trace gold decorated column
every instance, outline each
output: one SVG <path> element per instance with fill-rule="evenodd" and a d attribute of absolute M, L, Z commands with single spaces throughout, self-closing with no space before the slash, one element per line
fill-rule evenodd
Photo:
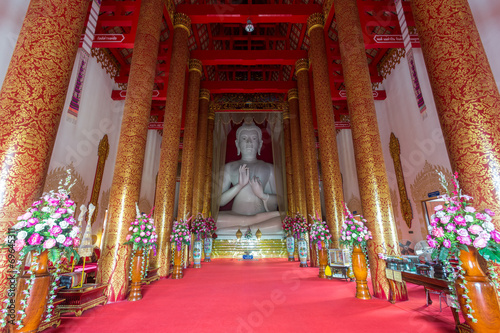
<path fill-rule="evenodd" d="M 102 257 L 99 262 L 98 279 L 99 283 L 108 283 L 107 292 L 108 302 L 115 302 L 125 299 L 128 291 L 128 280 L 129 258 L 131 250 L 130 245 L 123 245 L 131 222 L 136 218 L 136 203 L 139 199 L 142 173 L 151 105 L 151 98 L 156 73 L 157 53 L 159 45 L 162 15 L 162 0 L 142 0 L 135 45 L 133 53 L 121 128 L 110 196 L 105 244 Z"/>
<path fill-rule="evenodd" d="M 288 211 L 287 213 L 291 216 L 296 212 L 294 201 L 293 180 L 292 156 L 291 147 L 290 119 L 290 115 L 289 110 L 283 110 L 283 125 L 284 137 L 285 159 L 287 193 Z"/>
<path fill-rule="evenodd" d="M 41 195 L 55 140 L 82 31 L 89 1 L 82 1 L 70 5 L 66 0 L 52 0 L 51 6 L 47 6 L 47 1 L 39 0 L 31 0 L 0 92 L 0 238 L 3 242 L 8 229 L 26 209 Z M 7 286 L 7 250 L 1 250 L 0 261 L 0 300 L 4 297 Z"/>
<path fill-rule="evenodd" d="M 165 110 L 163 134 L 160 157 L 160 164 L 157 184 L 155 205 L 156 209 L 155 216 L 155 221 L 158 231 L 158 257 L 155 264 L 159 268 L 158 273 L 161 278 L 168 276 L 170 263 L 170 235 L 173 219 L 175 199 L 175 189 L 178 163 L 184 89 L 186 66 L 189 59 L 188 40 L 191 25 L 189 17 L 184 14 L 178 13 L 174 15 L 174 26 L 172 50 Z"/>
<path fill-rule="evenodd" d="M 306 195 L 303 160 L 301 136 L 299 116 L 299 108 L 298 93 L 297 89 L 292 89 L 288 91 L 288 98 L 290 117 L 291 150 L 292 154 L 293 182 L 294 195 L 296 212 L 292 212 L 294 213 L 298 212 L 306 217 L 307 215 Z"/>
<path fill-rule="evenodd" d="M 339 245 L 338 241 L 340 234 L 340 230 L 343 223 L 343 194 L 342 181 L 339 162 L 334 115 L 330 86 L 328 65 L 324 35 L 324 19 L 322 13 L 317 13 L 310 16 L 307 22 L 310 39 L 309 58 L 312 64 L 314 92 L 319 138 L 319 150 L 321 163 L 324 199 L 325 201 L 326 221 L 333 236 L 333 246 L 337 249 Z"/>
<path fill-rule="evenodd" d="M 459 172 L 459 180 L 464 193 L 473 197 L 477 209 L 488 208 L 496 213 L 493 222 L 500 229 L 500 95 L 467 0 L 440 1 L 439 5 L 434 1 L 412 0 L 412 7 L 423 53 L 448 153 L 453 170 Z"/>
<path fill-rule="evenodd" d="M 317 156 L 312 113 L 309 84 L 309 63 L 307 59 L 299 59 L 295 65 L 297 79 L 299 103 L 299 110 L 300 128 L 302 147 L 302 152 L 304 164 L 304 171 L 306 195 L 307 209 L 309 215 L 322 216 L 321 211 L 321 205 L 319 187 L 318 162 Z M 308 220 L 311 224 L 311 219 L 308 215 Z"/>
<path fill-rule="evenodd" d="M 200 81 L 202 73 L 202 65 L 201 61 L 192 58 L 189 62 L 189 72 L 186 110 L 182 152 L 181 173 L 178 210 L 177 219 L 184 219 L 189 215 L 196 215 L 197 212 L 192 212 L 193 192 L 194 168 L 196 148 L 196 142 L 198 126 L 198 118 L 200 90 Z"/>
<path fill-rule="evenodd" d="M 203 203 L 203 212 L 205 212 L 207 217 L 211 215 L 211 202 L 212 180 L 212 171 L 213 149 L 213 141 L 214 119 L 215 115 L 213 109 L 212 111 L 209 106 L 208 121 L 207 140 L 206 164 L 205 165 L 205 189 Z"/>
<path fill-rule="evenodd" d="M 389 298 L 389 283 L 385 274 L 385 261 L 378 258 L 377 253 L 385 253 L 389 255 L 399 255 L 399 247 L 388 182 L 376 115 L 368 66 L 359 14 L 356 0 L 334 0 L 341 56 L 347 95 L 347 101 L 349 110 L 359 185 L 363 211 L 369 227 L 373 234 L 373 240 L 368 242 L 368 249 L 374 296 L 378 298 Z M 400 300 L 407 299 L 405 284 L 400 284 L 397 289 L 395 299 Z"/>
<path fill-rule="evenodd" d="M 210 98 L 210 91 L 206 89 L 201 89 L 199 93 L 199 105 L 198 126 L 198 130 L 196 148 L 196 158 L 193 188 L 193 198 L 192 211 L 193 215 L 200 213 L 204 213 L 204 216 L 207 217 L 206 212 L 203 211 L 203 200 L 205 193 L 206 162 L 207 148 L 207 138 L 208 116 L 208 109 Z"/>

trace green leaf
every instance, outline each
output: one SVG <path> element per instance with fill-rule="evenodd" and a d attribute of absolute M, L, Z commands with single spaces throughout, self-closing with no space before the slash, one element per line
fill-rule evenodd
<path fill-rule="evenodd" d="M 449 249 L 445 248 L 446 247 L 441 247 L 439 254 L 439 260 L 442 261 L 446 260 L 449 256 Z"/>
<path fill-rule="evenodd" d="M 469 250 L 468 246 L 467 246 L 464 244 L 458 244 L 458 248 L 459 250 L 463 250 L 467 252 L 469 252 Z"/>

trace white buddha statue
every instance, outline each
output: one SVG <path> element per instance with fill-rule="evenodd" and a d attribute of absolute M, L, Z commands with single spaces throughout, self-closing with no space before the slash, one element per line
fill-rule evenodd
<path fill-rule="evenodd" d="M 249 124 L 245 123 L 236 131 L 236 143 L 238 157 L 241 153 L 241 160 L 230 162 L 225 165 L 220 206 L 224 206 L 234 199 L 231 211 L 220 211 L 217 220 L 218 234 L 234 236 L 238 229 L 246 230 L 249 225 L 255 233 L 259 228 L 264 235 L 280 234 L 282 232 L 280 216 L 277 210 L 278 207 L 274 171 L 273 165 L 257 159 L 257 154 L 259 154 L 263 143 L 261 129 L 253 123 Z"/>

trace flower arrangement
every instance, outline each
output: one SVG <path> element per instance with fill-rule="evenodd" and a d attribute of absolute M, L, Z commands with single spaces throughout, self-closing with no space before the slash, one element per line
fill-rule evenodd
<path fill-rule="evenodd" d="M 302 238 L 300 237 L 306 234 L 308 230 L 308 225 L 306 220 L 304 216 L 299 213 L 296 213 L 295 217 L 293 219 L 293 234 L 295 234 L 297 239 L 298 239 Z"/>
<path fill-rule="evenodd" d="M 32 252 L 32 261 L 36 267 L 37 258 L 43 251 L 47 251 L 49 260 L 53 263 L 55 269 L 52 273 L 53 277 L 49 293 L 47 307 L 48 311 L 46 322 L 53 316 L 53 302 L 59 279 L 60 265 L 62 257 L 70 258 L 72 255 L 77 262 L 80 257 L 75 249 L 80 243 L 79 235 L 80 231 L 73 216 L 76 208 L 75 202 L 70 199 L 69 192 L 75 183 L 71 183 L 71 171 L 67 169 L 67 176 L 64 182 L 60 180 L 57 192 L 51 191 L 32 204 L 23 215 L 19 216 L 15 225 L 10 228 L 7 234 L 7 241 L 2 247 L 9 247 L 9 240 L 14 241 L 14 250 L 20 254 L 13 271 L 14 278 L 18 279 L 24 259 L 28 253 Z M 16 321 L 18 329 L 23 328 L 22 322 L 26 315 L 26 310 L 31 289 L 34 283 L 35 275 L 31 270 L 25 272 L 31 275 L 27 282 L 28 286 L 24 293 L 24 297 L 20 303 L 22 308 L 16 313 L 20 314 L 20 319 Z M 2 312 L 2 317 L 0 321 L 2 327 L 6 326 L 7 307 Z M 6 306 L 15 306 L 10 305 L 6 301 Z"/>
<path fill-rule="evenodd" d="M 324 241 L 327 249 L 331 239 L 331 235 L 328 227 L 326 221 L 322 221 L 322 220 L 319 216 L 313 217 L 311 216 L 313 223 L 310 227 L 310 241 L 317 244 L 320 251 L 322 248 L 321 242 Z"/>
<path fill-rule="evenodd" d="M 191 233 L 194 234 L 197 240 L 200 240 L 201 237 L 205 237 L 205 236 L 208 232 L 207 233 L 207 228 L 206 221 L 201 213 L 200 212 L 192 222 L 191 225 Z"/>
<path fill-rule="evenodd" d="M 158 236 L 156 232 L 154 224 L 154 220 L 151 216 L 144 213 L 141 214 L 139 213 L 136 218 L 131 224 L 129 228 L 129 233 L 126 238 L 126 242 L 123 244 L 128 244 L 132 245 L 134 251 L 141 249 L 148 250 L 152 248 L 156 254 L 156 243 Z"/>
<path fill-rule="evenodd" d="M 288 215 L 286 215 L 282 222 L 282 227 L 286 235 L 293 233 L 293 229 L 294 221 L 292 217 Z"/>
<path fill-rule="evenodd" d="M 366 225 L 367 220 L 361 215 L 361 221 L 356 220 L 350 212 L 344 202 L 344 207 L 346 218 L 344 222 L 341 229 L 341 235 L 340 244 L 348 246 L 360 246 L 363 250 L 366 246 L 367 240 L 372 239 L 371 231 L 369 231 Z"/>
<path fill-rule="evenodd" d="M 467 202 L 473 198 L 462 193 L 458 180 L 458 173 L 454 174 L 452 181 L 454 189 L 451 193 L 448 189 L 448 183 L 444 174 L 438 171 L 442 187 L 446 190 L 446 194 L 441 196 L 446 203 L 435 207 L 435 214 L 431 216 L 430 235 L 427 236 L 427 241 L 430 247 L 436 249 L 432 255 L 444 263 L 448 270 L 453 270 L 448 260 L 453 256 L 459 258 L 460 250 L 469 251 L 468 246 L 476 249 L 480 255 L 488 261 L 490 277 L 495 286 L 500 298 L 500 287 L 498 283 L 498 276 L 490 262 L 500 263 L 500 233 L 492 222 L 492 218 L 496 214 L 489 209 L 479 212 Z M 464 271 L 459 260 L 458 273 L 456 277 L 451 273 L 448 278 L 452 283 L 457 277 L 462 280 L 461 287 L 465 290 L 466 306 L 469 311 L 466 315 L 474 322 L 478 322 L 472 315 L 471 303 L 465 283 Z M 456 302 L 455 289 L 451 286 L 452 296 Z"/>
<path fill-rule="evenodd" d="M 253 238 L 253 234 L 250 228 L 251 227 L 248 227 L 244 235 L 244 238 L 248 240 L 252 239 Z"/>
<path fill-rule="evenodd" d="M 206 226 L 206 231 L 207 229 L 206 236 L 207 238 L 212 236 L 217 229 L 215 220 L 211 217 L 209 217 L 205 220 Z"/>
<path fill-rule="evenodd" d="M 171 234 L 170 239 L 171 242 L 176 244 L 177 251 L 181 251 L 182 245 L 188 245 L 189 247 L 191 240 L 191 235 L 188 224 L 188 221 L 181 220 L 179 221 L 174 221 L 173 225 L 173 229 Z"/>

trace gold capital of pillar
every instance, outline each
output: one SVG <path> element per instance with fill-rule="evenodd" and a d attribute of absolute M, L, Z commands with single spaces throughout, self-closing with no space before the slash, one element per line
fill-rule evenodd
<path fill-rule="evenodd" d="M 309 36 L 311 32 L 314 28 L 318 28 L 323 29 L 324 27 L 325 22 L 323 13 L 315 13 L 311 15 L 310 15 L 307 21 L 307 32 Z"/>
<path fill-rule="evenodd" d="M 298 99 L 298 90 L 295 88 L 289 90 L 287 96 L 288 94 L 288 102 L 289 102 L 293 99 Z M 287 109 L 287 113 L 289 114 L 289 112 Z"/>
<path fill-rule="evenodd" d="M 181 28 L 187 31 L 188 35 L 188 38 L 191 34 L 191 19 L 186 14 L 182 13 L 176 13 L 174 16 L 174 29 L 177 28 Z"/>
<path fill-rule="evenodd" d="M 202 99 L 206 99 L 204 100 L 210 101 L 210 91 L 207 89 L 202 89 L 201 88 L 200 93 L 199 99 L 201 100 Z"/>
<path fill-rule="evenodd" d="M 297 60 L 295 64 L 295 67 L 296 75 L 302 71 L 304 70 L 308 71 L 309 69 L 309 60 L 305 58 L 300 58 L 302 59 Z"/>
<path fill-rule="evenodd" d="M 201 77 L 202 73 L 202 63 L 200 60 L 196 59 L 190 59 L 189 61 L 188 68 L 189 66 L 189 71 L 195 71 L 199 73 Z"/>

